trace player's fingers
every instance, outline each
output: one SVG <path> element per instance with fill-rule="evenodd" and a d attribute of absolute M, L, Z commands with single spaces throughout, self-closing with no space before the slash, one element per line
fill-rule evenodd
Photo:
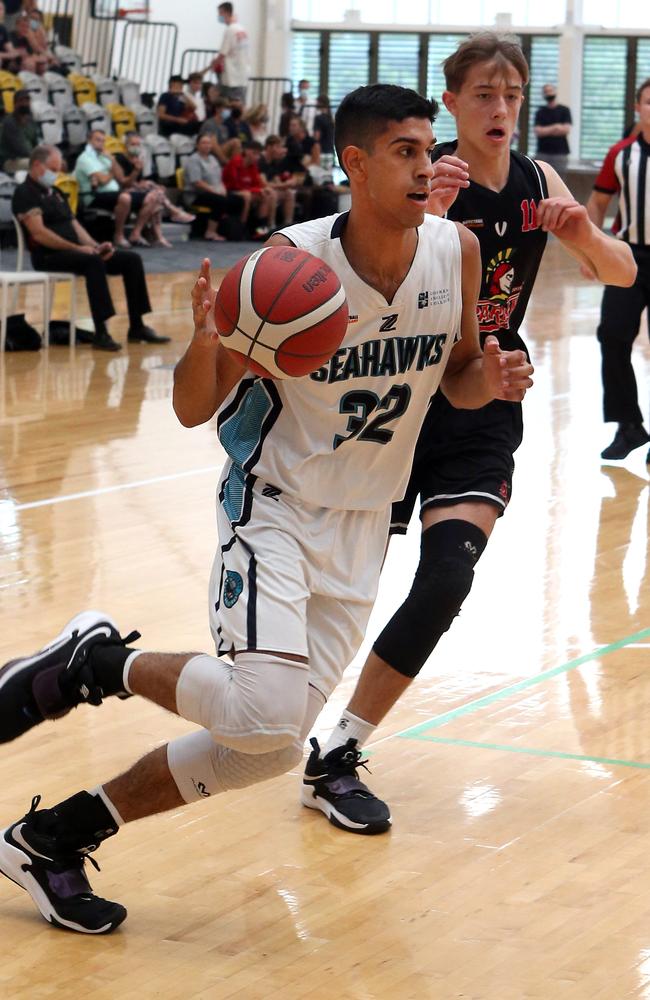
<path fill-rule="evenodd" d="M 485 341 L 484 346 L 484 353 L 492 355 L 498 355 L 500 352 L 500 348 L 498 338 L 492 336 L 488 336 Z"/>

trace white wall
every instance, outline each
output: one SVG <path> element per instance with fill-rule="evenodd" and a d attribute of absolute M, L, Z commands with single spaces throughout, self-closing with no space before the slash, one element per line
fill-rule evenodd
<path fill-rule="evenodd" d="M 183 50 L 191 48 L 200 49 L 212 49 L 217 53 L 224 28 L 218 21 L 217 14 L 218 0 L 187 0 L 183 3 L 178 0 L 150 0 L 151 20 L 176 23 L 178 27 L 178 38 L 175 70 L 180 69 L 180 61 Z M 239 0 L 235 4 L 235 11 L 237 18 L 247 29 L 250 39 L 251 76 L 263 75 L 266 13 L 267 0 Z"/>

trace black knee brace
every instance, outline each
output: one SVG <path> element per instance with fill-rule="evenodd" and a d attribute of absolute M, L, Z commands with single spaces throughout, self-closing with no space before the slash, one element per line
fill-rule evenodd
<path fill-rule="evenodd" d="M 426 529 L 422 536 L 420 560 L 411 590 L 407 598 L 376 640 L 373 649 L 378 656 L 403 675 L 412 678 L 417 675 L 442 636 L 449 628 L 471 588 L 474 574 L 474 565 L 487 545 L 487 537 L 482 530 L 470 522 L 458 519 L 440 521 Z"/>

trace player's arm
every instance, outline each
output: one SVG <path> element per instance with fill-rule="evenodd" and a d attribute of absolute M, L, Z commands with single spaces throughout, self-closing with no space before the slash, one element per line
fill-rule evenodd
<path fill-rule="evenodd" d="M 202 263 L 199 275 L 192 292 L 192 302 L 194 325 L 194 336 L 176 367 L 174 374 L 173 403 L 174 410 L 182 425 L 192 427 L 206 422 L 214 415 L 246 370 L 220 342 L 214 321 L 214 305 L 216 291 L 210 284 L 210 261 L 206 258 Z"/>
<path fill-rule="evenodd" d="M 588 213 L 587 208 L 576 201 L 553 167 L 543 161 L 536 161 L 538 166 L 544 173 L 547 181 L 549 196 L 540 202 L 537 211 L 537 219 L 541 228 L 554 234 L 572 256 L 588 267 L 599 280 L 606 284 L 628 287 L 635 283 L 637 268 L 630 246 L 606 235 L 593 222 Z"/>
<path fill-rule="evenodd" d="M 485 405 L 495 398 L 516 401 L 522 400 L 527 388 L 531 386 L 533 369 L 523 351 L 501 352 L 496 336 L 487 338 L 484 352 L 481 352 L 477 314 L 477 302 L 480 290 L 482 269 L 479 244 L 474 234 L 461 224 L 456 224 L 461 244 L 462 266 L 462 296 L 461 339 L 453 348 L 441 382 L 443 392 L 453 406 L 464 409 L 474 409 Z"/>

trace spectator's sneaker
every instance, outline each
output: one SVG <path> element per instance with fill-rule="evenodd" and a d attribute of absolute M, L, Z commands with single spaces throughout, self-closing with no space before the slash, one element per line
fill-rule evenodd
<path fill-rule="evenodd" d="M 0 668 L 0 743 L 11 741 L 45 720 L 59 718 L 84 701 L 99 706 L 104 695 L 119 694 L 126 696 L 125 691 L 104 691 L 98 683 L 88 662 L 88 655 L 93 646 L 101 643 L 125 646 L 140 635 L 136 632 L 122 639 L 113 621 L 101 612 L 87 611 L 76 615 L 49 645 L 30 656 L 13 659 Z"/>
<path fill-rule="evenodd" d="M 310 741 L 313 748 L 308 760 L 303 778 L 302 805 L 322 811 L 333 825 L 341 829 L 360 834 L 374 834 L 387 831 L 392 823 L 388 805 L 376 797 L 358 778 L 357 767 L 366 765 L 355 739 L 349 739 L 344 746 L 334 748 L 321 759 L 318 741 L 314 737 Z"/>
<path fill-rule="evenodd" d="M 126 918 L 127 912 L 123 906 L 94 895 L 84 871 L 84 863 L 89 853 L 98 845 L 91 845 L 80 850 L 61 850 L 55 837 L 37 832 L 34 821 L 40 796 L 34 796 L 30 811 L 21 819 L 0 832 L 0 871 L 6 876 L 29 893 L 40 912 L 47 921 L 60 928 L 87 934 L 107 934 L 116 929 Z M 99 866 L 92 858 L 88 858 L 98 870 Z"/>
<path fill-rule="evenodd" d="M 607 460 L 620 460 L 625 458 L 632 451 L 650 441 L 650 437 L 646 431 L 643 425 L 627 424 L 619 424 L 614 438 L 610 445 L 601 452 L 601 458 Z"/>

